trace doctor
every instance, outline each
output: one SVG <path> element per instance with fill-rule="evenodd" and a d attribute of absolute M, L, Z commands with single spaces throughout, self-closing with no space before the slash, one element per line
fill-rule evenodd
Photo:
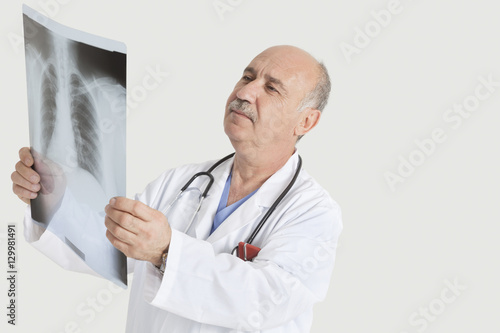
<path fill-rule="evenodd" d="M 129 269 L 135 273 L 130 298 L 126 332 L 241 332 L 245 331 L 268 332 L 310 332 L 313 305 L 325 298 L 333 267 L 337 241 L 342 227 L 340 209 L 321 186 L 303 170 L 299 170 L 297 179 L 252 243 L 262 249 L 252 261 L 243 261 L 230 253 L 240 241 L 245 241 L 297 171 L 299 157 L 295 146 L 297 141 L 317 125 L 328 98 L 331 85 L 325 67 L 306 52 L 293 46 L 274 46 L 260 53 L 244 70 L 227 101 L 224 119 L 224 129 L 235 150 L 235 156 L 213 170 L 214 183 L 189 229 L 184 232 L 196 207 L 200 191 L 187 191 L 172 207 L 165 216 L 162 212 L 174 199 L 179 190 L 195 173 L 209 169 L 213 162 L 185 166 L 165 172 L 133 200 L 122 197 L 112 198 L 105 208 L 106 215 L 103 230 L 111 243 L 129 258 Z M 33 159 L 27 147 L 20 150 L 20 159 L 12 176 L 14 193 L 26 202 L 38 195 L 40 176 L 32 169 Z M 65 261 L 55 260 L 69 269 L 80 270 L 77 257 L 68 253 Z M 45 232 L 35 237 L 27 237 L 30 242 L 37 243 L 50 236 Z M 204 189 L 205 179 L 195 181 L 191 187 Z M 32 235 L 29 230 L 35 226 L 25 218 L 26 235 Z"/>

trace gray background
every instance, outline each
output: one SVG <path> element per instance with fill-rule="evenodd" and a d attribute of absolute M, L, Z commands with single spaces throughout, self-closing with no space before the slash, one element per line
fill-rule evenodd
<path fill-rule="evenodd" d="M 214 0 L 127 2 L 117 1 L 44 0 L 25 2 L 61 23 L 128 44 L 128 93 L 133 96 L 128 107 L 127 193 L 130 198 L 164 170 L 185 163 L 216 158 L 232 151 L 222 129 L 223 107 L 229 92 L 252 57 L 272 44 L 293 44 L 304 48 L 325 61 L 333 80 L 333 94 L 319 126 L 298 145 L 307 170 L 330 192 L 343 209 L 344 227 L 331 286 L 326 300 L 315 307 L 315 320 L 312 332 L 455 332 L 498 331 L 500 269 L 498 265 L 500 162 L 498 155 L 500 87 L 496 88 L 456 129 L 442 118 L 450 107 L 471 99 L 482 77 L 500 81 L 499 5 L 488 0 L 460 1 L 401 0 L 399 12 L 362 48 L 348 61 L 339 47 L 344 43 L 354 44 L 357 29 L 376 28 L 371 12 L 387 8 L 391 1 L 253 1 L 220 0 L 233 8 L 220 17 L 214 8 Z M 3 118 L 0 130 L 1 140 L 0 191 L 3 214 L 0 228 L 1 258 L 6 258 L 6 223 L 18 222 L 18 327 L 12 328 L 2 319 L 0 329 L 15 332 L 73 332 L 72 325 L 84 332 L 120 332 L 124 330 L 128 292 L 117 292 L 103 280 L 63 271 L 22 240 L 22 217 L 25 205 L 12 194 L 10 178 L 20 147 L 28 145 L 28 127 L 20 1 L 1 2 L 0 63 Z M 384 176 L 386 172 L 397 173 L 400 155 L 422 163 L 392 191 Z M 445 132 L 446 140 L 437 144 L 432 153 L 421 160 L 415 140 L 427 140 L 436 127 Z M 167 77 L 158 77 L 158 85 L 140 96 L 149 69 L 170 73 Z M 6 279 L 0 279 L 0 304 L 6 303 Z M 463 286 L 454 295 L 445 281 Z M 428 319 L 415 315 L 430 307 Z"/>

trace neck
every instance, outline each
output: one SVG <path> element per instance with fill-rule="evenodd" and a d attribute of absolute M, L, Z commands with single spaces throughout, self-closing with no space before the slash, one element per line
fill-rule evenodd
<path fill-rule="evenodd" d="M 234 158 L 231 183 L 228 201 L 229 205 L 239 200 L 260 187 L 265 181 L 286 164 L 286 163 L 295 150 L 292 146 L 290 149 L 278 151 L 271 151 L 267 152 L 251 150 L 237 149 Z"/>
<path fill-rule="evenodd" d="M 265 156 L 264 155 L 254 154 L 247 155 L 236 152 L 233 167 L 233 175 L 237 175 L 242 178 L 243 181 L 248 182 L 259 179 L 264 179 L 264 181 L 271 176 L 282 167 L 284 166 L 294 151 L 293 150 L 285 154 Z"/>

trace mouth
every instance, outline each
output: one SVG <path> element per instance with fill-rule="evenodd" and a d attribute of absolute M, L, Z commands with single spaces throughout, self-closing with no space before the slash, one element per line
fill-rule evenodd
<path fill-rule="evenodd" d="M 244 117 L 253 122 L 253 120 L 251 118 L 241 111 L 240 110 L 230 109 L 231 113 L 234 113 L 240 116 Z"/>
<path fill-rule="evenodd" d="M 228 108 L 230 112 L 235 114 L 235 116 L 239 116 L 244 117 L 254 123 L 257 121 L 257 115 L 251 107 L 249 102 L 237 98 L 235 99 L 229 103 Z"/>

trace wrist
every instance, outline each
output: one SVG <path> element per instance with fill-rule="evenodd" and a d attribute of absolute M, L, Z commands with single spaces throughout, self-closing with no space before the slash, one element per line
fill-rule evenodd
<path fill-rule="evenodd" d="M 163 274 L 165 270 L 168 253 L 168 249 L 166 249 L 162 254 L 159 259 L 154 262 L 152 262 L 155 267 L 160 270 L 161 273 Z"/>

